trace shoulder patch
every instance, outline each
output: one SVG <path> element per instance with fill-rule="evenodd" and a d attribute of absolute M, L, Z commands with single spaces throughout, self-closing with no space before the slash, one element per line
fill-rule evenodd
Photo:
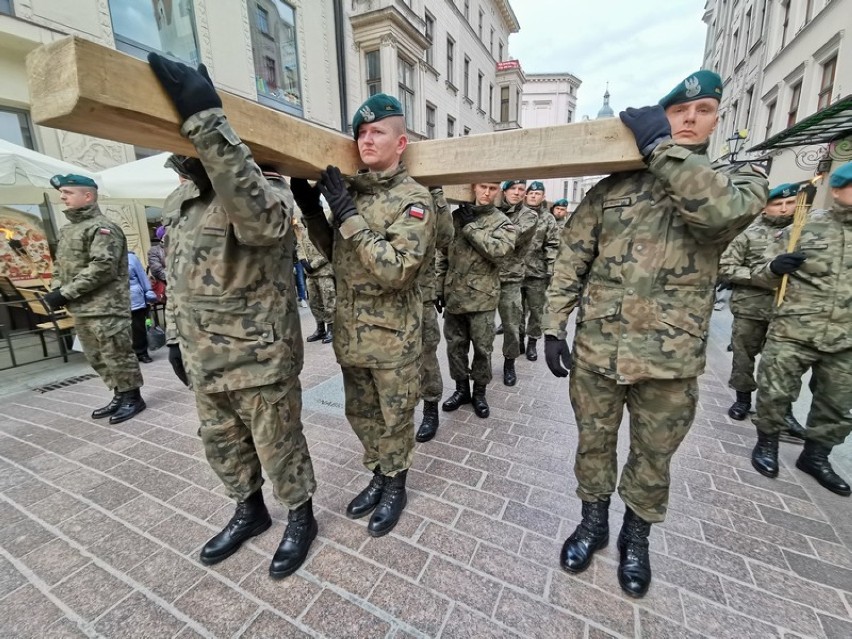
<path fill-rule="evenodd" d="M 105 235 L 110 235 L 112 231 L 108 228 L 102 227 L 98 229 L 98 234 Z"/>
<path fill-rule="evenodd" d="M 606 200 L 603 202 L 602 209 L 611 208 L 628 207 L 632 205 L 633 201 L 633 197 L 625 197 L 623 198 L 619 198 Z"/>
<path fill-rule="evenodd" d="M 409 216 L 420 220 L 424 219 L 425 215 L 425 207 L 420 204 L 413 204 L 409 207 L 408 212 Z"/>

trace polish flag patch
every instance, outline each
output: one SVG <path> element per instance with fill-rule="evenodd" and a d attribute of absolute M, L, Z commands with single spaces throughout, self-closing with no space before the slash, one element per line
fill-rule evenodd
<path fill-rule="evenodd" d="M 111 230 L 107 228 L 99 228 L 98 233 L 104 235 L 109 235 L 111 234 Z"/>
<path fill-rule="evenodd" d="M 420 220 L 424 219 L 425 213 L 425 209 L 417 205 L 412 205 L 409 209 L 409 214 L 410 216 Z"/>

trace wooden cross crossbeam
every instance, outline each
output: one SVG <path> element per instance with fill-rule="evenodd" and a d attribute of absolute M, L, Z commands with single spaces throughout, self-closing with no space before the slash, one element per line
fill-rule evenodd
<path fill-rule="evenodd" d="M 179 134 L 180 118 L 147 63 L 104 46 L 73 36 L 39 47 L 26 57 L 32 118 L 38 124 L 130 144 L 193 155 L 193 146 Z M 476 182 L 526 178 L 533 179 L 595 175 L 644 167 L 632 135 L 617 118 L 410 143 L 403 158 L 412 176 L 424 185 L 469 185 Z M 329 164 L 338 165 L 345 174 L 354 174 L 360 167 L 356 145 L 351 137 L 220 90 L 225 113 L 244 142 L 250 147 L 257 161 L 273 164 L 286 176 L 314 178 Z"/>

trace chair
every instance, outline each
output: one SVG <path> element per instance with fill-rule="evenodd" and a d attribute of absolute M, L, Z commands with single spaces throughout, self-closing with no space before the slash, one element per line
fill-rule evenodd
<path fill-rule="evenodd" d="M 39 331 L 42 342 L 45 357 L 47 357 L 47 352 L 42 333 L 49 331 L 55 332 L 63 361 L 68 362 L 68 347 L 65 340 L 68 333 L 74 326 L 74 319 L 64 310 L 54 311 L 46 304 L 42 293 L 32 289 L 16 288 L 18 293 L 33 315 L 38 319 L 44 318 L 46 320 L 35 324 L 35 329 Z"/>

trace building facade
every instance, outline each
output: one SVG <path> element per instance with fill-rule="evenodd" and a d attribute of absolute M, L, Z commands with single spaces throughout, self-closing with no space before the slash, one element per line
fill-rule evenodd
<path fill-rule="evenodd" d="M 771 161 L 770 183 L 799 182 L 812 178 L 819 168 L 829 170 L 850 159 L 848 137 L 843 141 L 807 143 L 807 136 L 802 137 L 803 144 L 785 148 L 772 143 L 776 136 L 852 94 L 852 0 L 708 0 L 703 18 L 708 27 L 704 66 L 720 73 L 725 84 L 720 110 L 720 124 L 712 139 L 710 151 L 713 157 L 730 157 L 732 153 L 739 159 L 765 159 Z M 822 206 L 828 202 L 828 189 L 823 185 L 818 192 L 816 205 Z"/>

